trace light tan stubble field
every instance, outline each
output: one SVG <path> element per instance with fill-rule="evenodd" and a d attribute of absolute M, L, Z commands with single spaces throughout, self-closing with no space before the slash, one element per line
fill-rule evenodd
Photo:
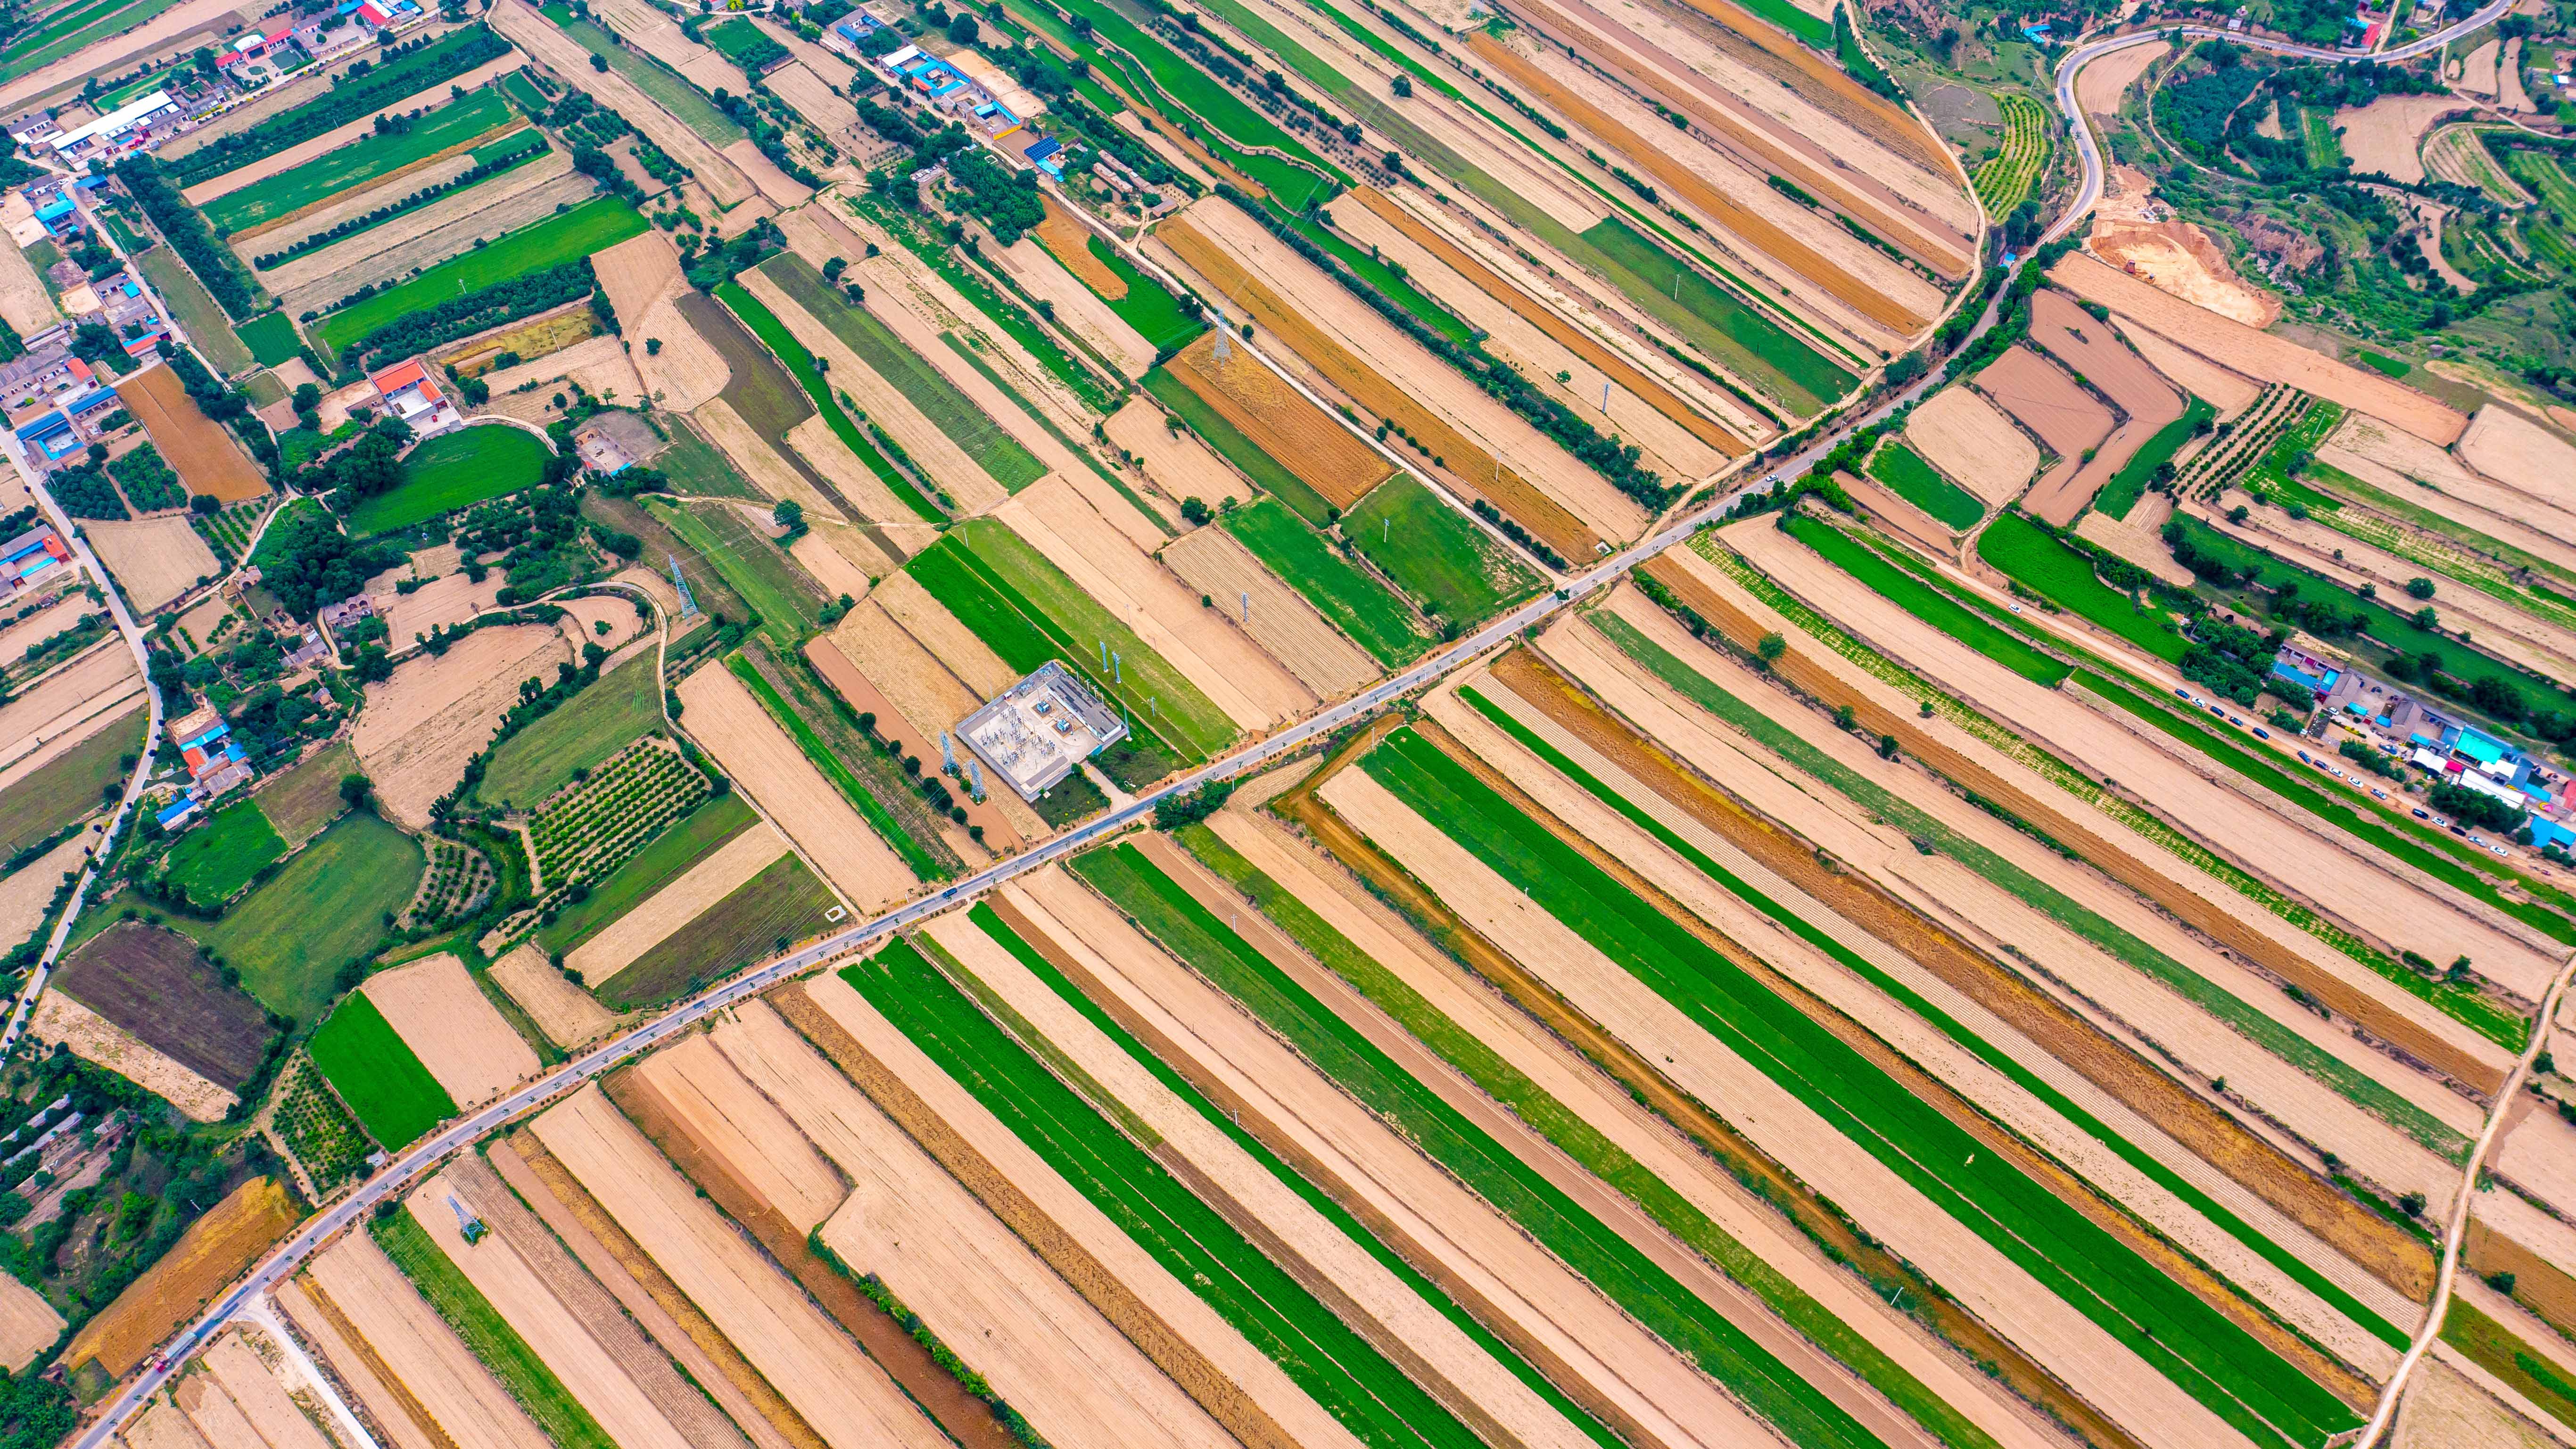
<path fill-rule="evenodd" d="M 905 896 L 917 882 L 899 857 L 874 833 L 730 672 L 720 666 L 697 669 L 679 687 L 686 726 L 722 767 L 805 852 L 812 864 L 866 914 Z"/>
<path fill-rule="evenodd" d="M 449 952 L 371 975 L 361 988 L 462 1110 L 471 1110 L 537 1072 L 539 1059 L 476 985 L 460 958 Z"/>

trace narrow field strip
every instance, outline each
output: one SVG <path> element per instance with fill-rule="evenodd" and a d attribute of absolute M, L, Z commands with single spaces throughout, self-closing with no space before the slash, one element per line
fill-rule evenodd
<path fill-rule="evenodd" d="M 918 879 L 926 881 L 945 879 L 949 874 L 895 819 L 890 811 L 836 755 L 750 660 L 737 651 L 726 658 L 726 665 L 806 757 L 895 852 Z"/>
<path fill-rule="evenodd" d="M 615 1442 L 553 1372 L 408 1214 L 399 1211 L 375 1219 L 368 1229 L 387 1256 L 559 1449 L 618 1449 Z"/>
<path fill-rule="evenodd" d="M 1640 978 L 1897 1174 L 2224 1420 L 2258 1443 L 2304 1445 L 2355 1425 L 2359 1416 L 2339 1400 L 2024 1175 L 1986 1154 L 1965 1130 L 1907 1093 L 1870 1062 L 1517 810 L 1420 736 L 1400 729 L 1360 761 L 1370 778 L 1429 820 L 1598 950 Z"/>

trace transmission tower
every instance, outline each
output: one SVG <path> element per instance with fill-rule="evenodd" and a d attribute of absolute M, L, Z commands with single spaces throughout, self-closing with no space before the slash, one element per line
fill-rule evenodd
<path fill-rule="evenodd" d="M 682 605 L 681 616 L 684 621 L 697 616 L 700 612 L 675 554 L 668 555 L 673 580 Z"/>

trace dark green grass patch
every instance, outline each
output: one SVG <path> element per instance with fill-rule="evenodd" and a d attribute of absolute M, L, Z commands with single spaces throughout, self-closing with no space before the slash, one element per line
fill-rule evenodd
<path fill-rule="evenodd" d="M 1224 528 L 1263 564 L 1290 585 L 1382 665 L 1392 668 L 1418 655 L 1434 636 L 1427 624 L 1386 584 L 1346 559 L 1331 542 L 1277 500 L 1264 497 L 1226 515 Z"/>
<path fill-rule="evenodd" d="M 352 512 L 351 530 L 361 535 L 388 532 L 535 486 L 542 478 L 552 455 L 545 442 L 517 426 L 496 423 L 455 429 L 424 441 L 403 460 L 404 480 L 390 491 L 363 500 Z"/>
<path fill-rule="evenodd" d="M 2215 417 L 2215 409 L 2204 400 L 2187 394 L 2184 414 L 2154 434 L 2104 486 L 2090 507 L 2114 519 L 2125 519 L 2161 466 L 2168 462 L 2201 424 Z"/>
<path fill-rule="evenodd" d="M 314 1063 L 372 1136 L 391 1151 L 398 1151 L 458 1112 L 458 1107 L 364 992 L 353 992 L 309 1039 L 306 1047 Z"/>
<path fill-rule="evenodd" d="M 557 1449 L 616 1449 L 615 1443 L 532 1348 L 501 1316 L 409 1212 L 399 1210 L 373 1219 L 368 1228 L 375 1241 L 483 1365 L 489 1368 Z M 446 1213 L 444 1201 L 419 1203 L 422 1212 Z"/>
<path fill-rule="evenodd" d="M 840 975 L 1155 1259 L 1280 1366 L 1287 1375 L 1371 1449 L 1473 1449 L 1481 1440 L 1177 1179 L 1145 1148 L 1070 1088 L 908 944 L 898 942 Z"/>
<path fill-rule="evenodd" d="M 0 792 L 0 857 L 56 835 L 69 825 L 99 810 L 111 790 L 120 789 L 129 769 L 124 758 L 139 751 L 145 731 L 142 706 L 138 705 L 118 720 Z"/>
<path fill-rule="evenodd" d="M 596 768 L 638 737 L 661 728 L 661 689 L 653 655 L 646 652 L 607 671 L 567 702 L 492 749 L 475 796 L 506 808 L 530 808 L 570 782 L 575 771 Z"/>
<path fill-rule="evenodd" d="M 1943 476 L 1903 443 L 1888 443 L 1870 461 L 1866 468 L 1871 477 L 1955 532 L 1969 528 L 1984 516 L 1985 508 L 1981 501 Z"/>
<path fill-rule="evenodd" d="M 2096 575 L 2092 560 L 2018 513 L 2006 513 L 1979 535 L 1978 556 L 2041 598 L 2091 622 L 2157 658 L 2179 665 L 2188 645 L 2163 609 L 2105 585 Z"/>
<path fill-rule="evenodd" d="M 316 327 L 316 339 L 335 352 L 411 312 L 502 282 L 583 258 L 642 232 L 648 224 L 629 204 L 615 197 L 600 197 L 451 259 L 402 284 L 382 290 L 324 317 Z"/>
<path fill-rule="evenodd" d="M 385 913 L 399 911 L 410 900 L 425 865 L 420 847 L 408 836 L 373 814 L 361 812 L 342 818 L 214 922 L 172 916 L 168 922 L 240 972 L 243 987 L 267 1007 L 303 1022 L 317 1021 L 332 995 L 334 978 L 344 964 L 372 953 L 386 929 Z"/>
<path fill-rule="evenodd" d="M 834 433 L 888 490 L 925 521 L 944 522 L 946 515 L 904 474 L 890 462 L 844 410 L 816 360 L 785 324 L 737 283 L 728 281 L 716 288 L 716 294 L 781 361 Z"/>
<path fill-rule="evenodd" d="M 205 823 L 183 834 L 166 857 L 165 867 L 170 883 L 184 891 L 191 901 L 210 908 L 228 900 L 262 868 L 286 854 L 286 844 L 256 802 L 245 798 L 216 813 Z"/>
<path fill-rule="evenodd" d="M 1543 584 L 1539 576 L 1512 556 L 1502 544 L 1433 494 L 1418 480 L 1406 474 L 1386 481 L 1358 501 L 1341 521 L 1342 532 L 1379 570 L 1432 613 L 1467 628 L 1537 593 Z"/>
<path fill-rule="evenodd" d="M 786 48 L 761 31 L 746 18 L 737 16 L 707 27 L 701 33 L 707 43 L 749 74 L 755 76 L 789 57 Z"/>
<path fill-rule="evenodd" d="M 157 245 L 139 255 L 134 262 L 193 341 L 204 351 L 209 362 L 225 376 L 232 376 L 253 365 L 253 357 L 210 292 L 169 247 Z"/>
<path fill-rule="evenodd" d="M 2413 364 L 2366 348 L 2354 350 L 2353 356 L 2355 360 L 2391 378 L 2401 378 L 2413 370 Z"/>
<path fill-rule="evenodd" d="M 615 975 L 599 992 L 602 1002 L 621 1010 L 653 1005 L 701 990 L 779 951 L 782 940 L 790 944 L 821 931 L 837 902 L 801 858 L 787 852 Z"/>
<path fill-rule="evenodd" d="M 1333 508 L 1286 464 L 1269 453 L 1236 428 L 1195 391 L 1161 366 L 1150 369 L 1143 380 L 1144 388 L 1199 435 L 1213 451 L 1244 474 L 1256 487 L 1275 495 L 1318 528 L 1330 521 Z"/>
<path fill-rule="evenodd" d="M 564 908 L 553 923 L 540 927 L 536 938 L 548 951 L 568 953 L 758 821 L 758 816 L 738 795 L 729 792 L 710 799 L 648 843 L 603 880 L 596 881 L 586 900 Z"/>
<path fill-rule="evenodd" d="M 433 109 L 398 133 L 374 134 L 209 201 L 202 210 L 218 233 L 227 236 L 283 218 L 447 150 L 473 142 L 520 119 L 497 89 L 486 89 Z"/>
<path fill-rule="evenodd" d="M 243 324 L 236 331 L 258 365 L 273 367 L 297 356 L 301 347 L 301 341 L 290 318 L 283 310 L 268 312 Z"/>
<path fill-rule="evenodd" d="M 2072 672 L 2072 665 L 2036 648 L 2014 634 L 1992 624 L 1860 544 L 1831 524 L 1802 515 L 1787 519 L 1787 530 L 1822 556 L 1919 619 L 2043 687 L 2053 688 Z"/>
<path fill-rule="evenodd" d="M 1390 736 L 1360 762 L 1371 776 L 1607 957 L 1652 987 L 1733 1053 L 1756 1065 L 1831 1126 L 2249 1438 L 2266 1445 L 2307 1445 L 2360 1423 L 2352 1409 L 2052 1192 L 1988 1150 L 1971 1133 L 1502 798 L 1407 728 Z"/>
<path fill-rule="evenodd" d="M 1324 1073 L 1623 1309 L 1707 1372 L 1798 1446 L 1876 1446 L 1879 1441 L 1828 1398 L 1531 1166 L 1508 1151 L 1237 935 L 1133 846 L 1122 844 L 1078 856 L 1070 866 L 1190 966 L 1240 1003 Z"/>
<path fill-rule="evenodd" d="M 731 497 L 765 502 L 768 496 L 747 483 L 718 449 L 668 415 L 661 420 L 672 436 L 668 447 L 652 459 L 649 465 L 670 480 L 676 493 L 686 496 Z"/>

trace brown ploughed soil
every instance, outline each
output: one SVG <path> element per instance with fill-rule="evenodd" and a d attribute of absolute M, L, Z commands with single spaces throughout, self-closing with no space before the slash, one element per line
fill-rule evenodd
<path fill-rule="evenodd" d="M 119 400 L 143 426 L 191 494 L 208 494 L 227 504 L 259 497 L 269 490 L 264 477 L 226 430 L 205 416 L 167 365 L 154 365 L 116 384 Z"/>
<path fill-rule="evenodd" d="M 120 920 L 64 958 L 52 976 L 52 988 L 83 1003 L 197 1074 L 236 1091 L 261 1068 L 272 1033 L 265 1010 L 203 957 L 193 940 L 173 930 L 135 920 Z"/>
<path fill-rule="evenodd" d="M 2146 441 L 2183 413 L 2182 399 L 2140 356 L 2118 342 L 2108 323 L 2094 319 L 2059 292 L 2045 288 L 2032 297 L 2031 338 L 2111 400 L 2127 417 L 2087 462 L 2057 490 L 2036 489 L 2026 506 L 2051 526 L 2063 527 L 2073 519 Z"/>
<path fill-rule="evenodd" d="M 1090 229 L 1067 211 L 1054 197 L 1044 196 L 1044 219 L 1031 233 L 1065 269 L 1101 297 L 1111 301 L 1123 300 L 1127 293 L 1127 283 L 1089 250 Z"/>
<path fill-rule="evenodd" d="M 2084 453 L 2102 443 L 2113 427 L 2110 413 L 2070 379 L 2025 346 L 2015 346 L 1975 376 L 1976 385 L 2058 454 L 2060 459 L 2033 487 L 2029 495 L 2032 511 L 2059 523 L 2071 518 L 2081 499 L 2061 509 L 2059 500 L 2074 497 L 2074 481 L 2085 466 Z M 2051 516 L 2062 510 L 2065 520 Z"/>

